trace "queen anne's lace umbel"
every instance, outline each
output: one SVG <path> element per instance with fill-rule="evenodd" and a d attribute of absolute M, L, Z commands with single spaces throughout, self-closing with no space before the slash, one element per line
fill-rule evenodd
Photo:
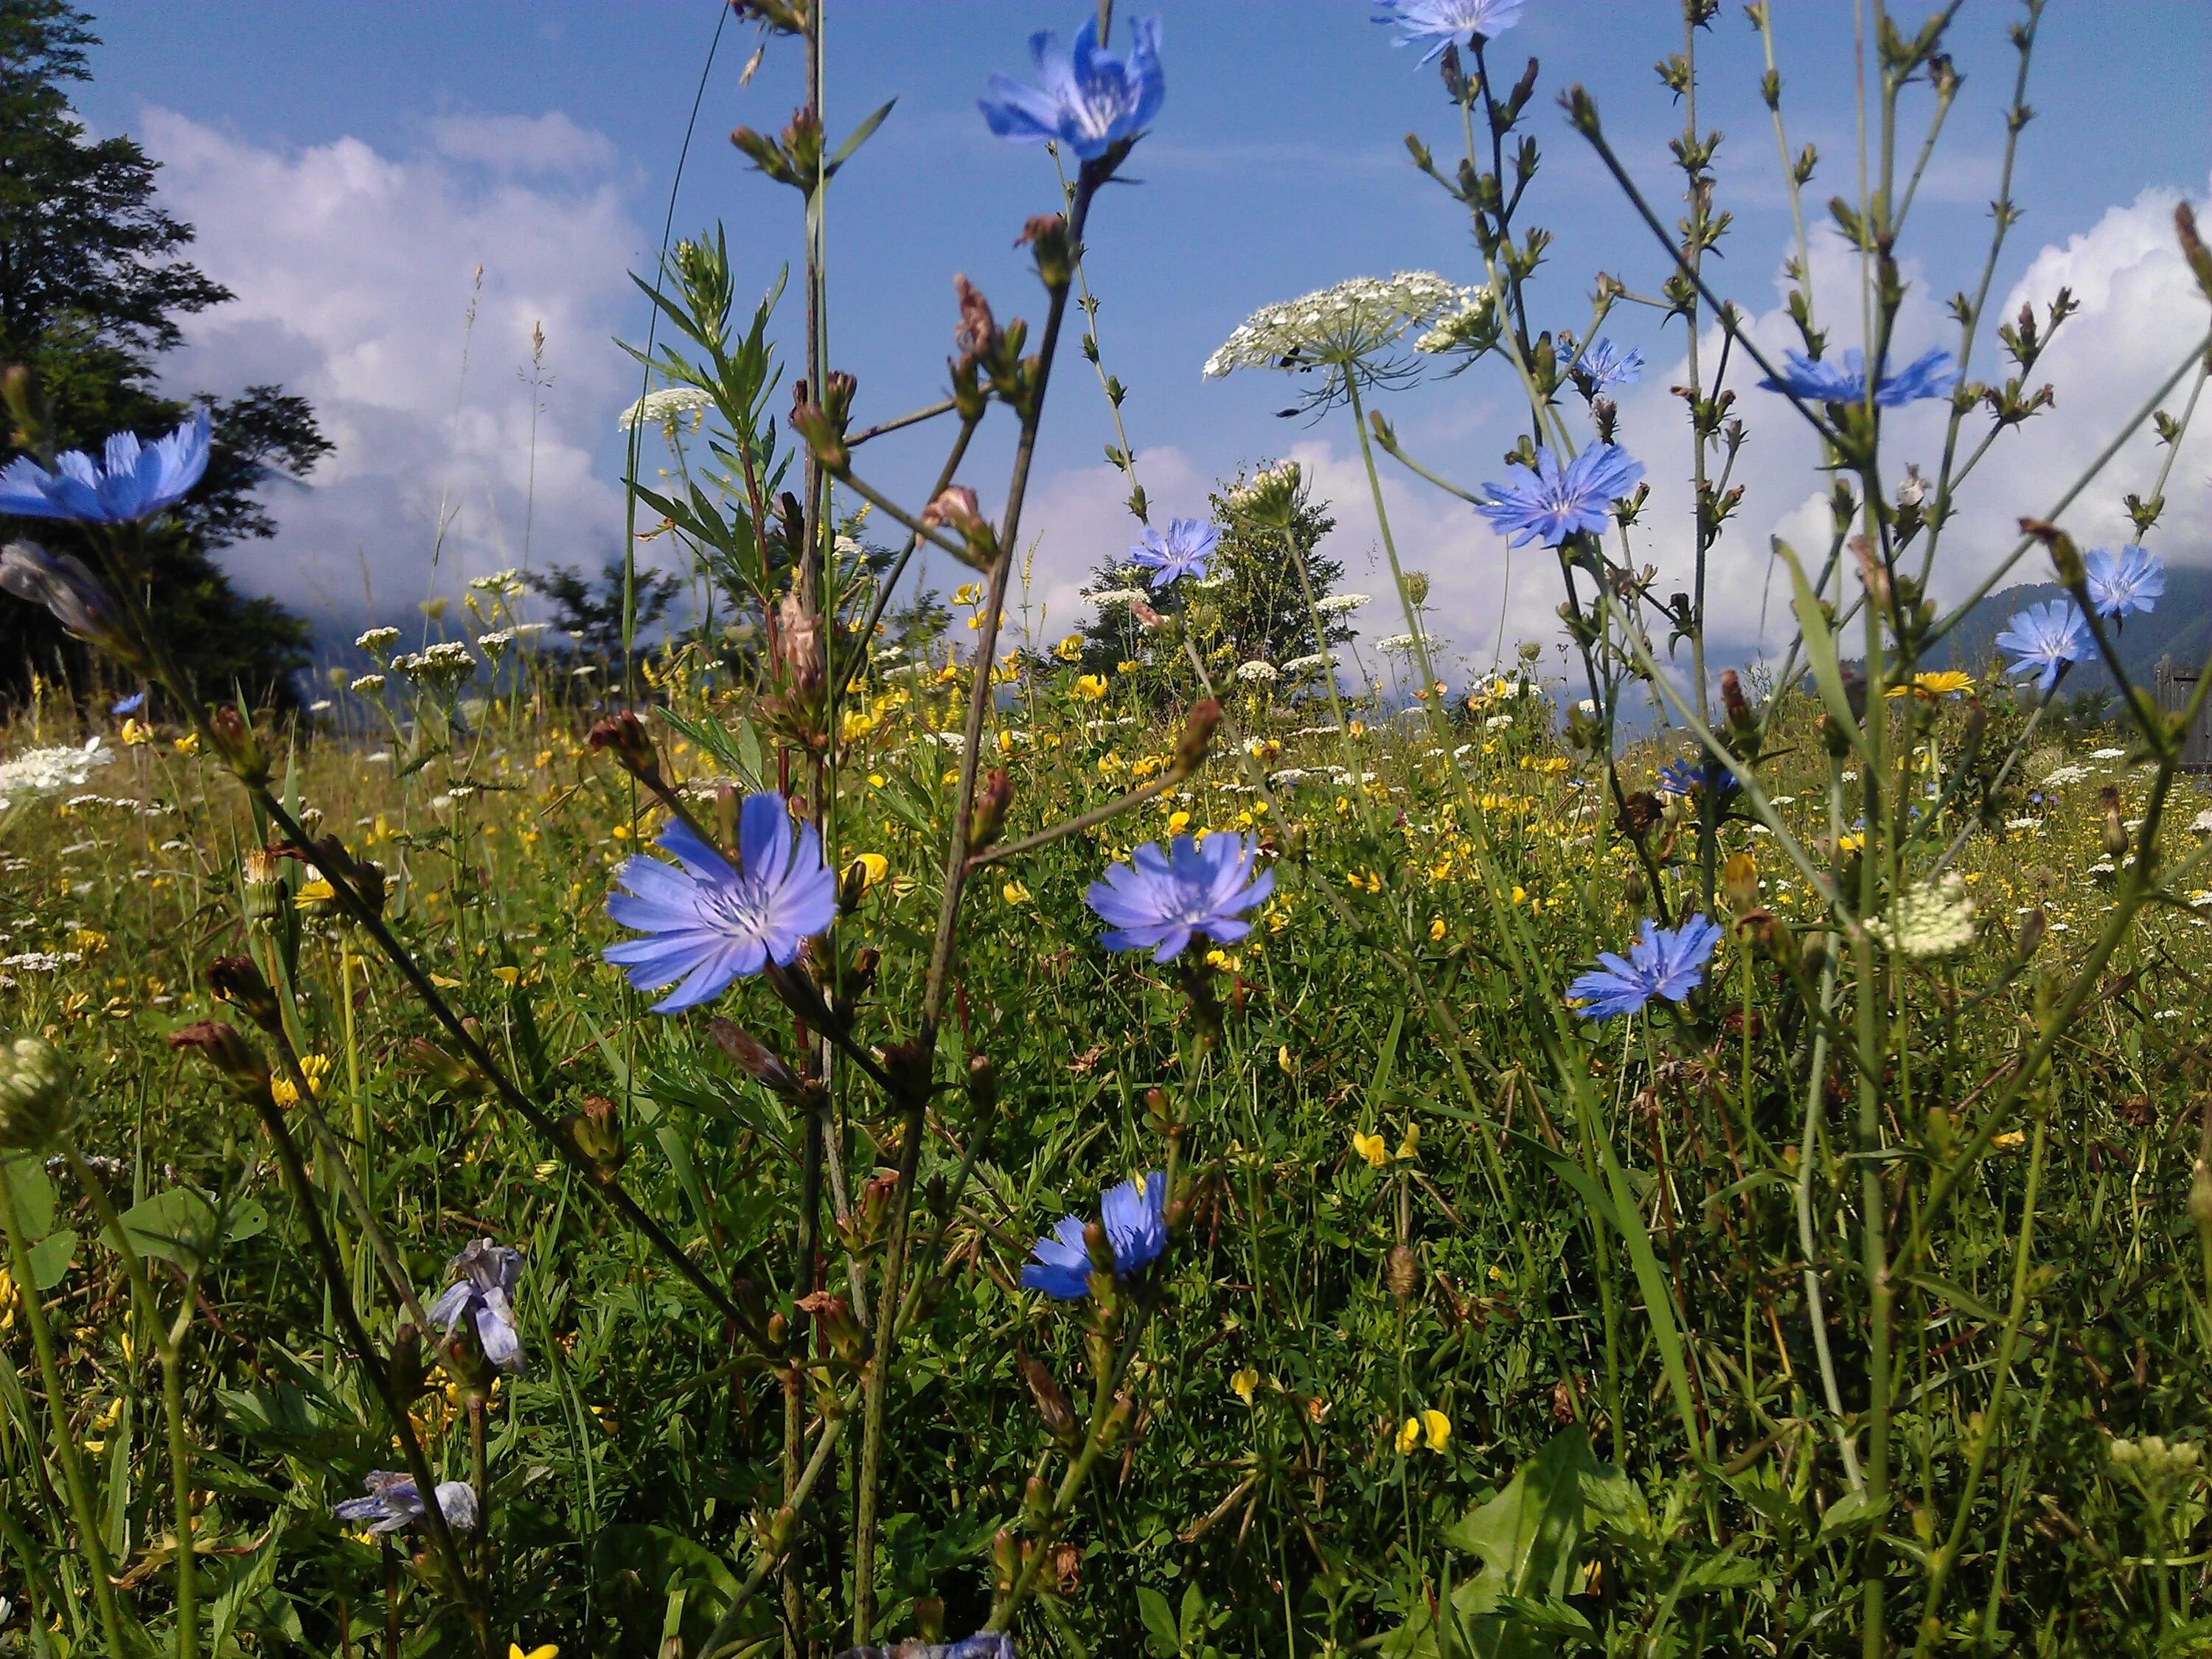
<path fill-rule="evenodd" d="M 1478 290 L 1462 289 L 1432 271 L 1401 272 L 1387 278 L 1354 277 L 1297 299 L 1267 306 L 1251 314 L 1206 361 L 1203 374 L 1218 379 L 1238 368 L 1309 366 L 1358 362 L 1392 347 L 1411 329 L 1425 325 L 1440 316 L 1474 306 Z"/>

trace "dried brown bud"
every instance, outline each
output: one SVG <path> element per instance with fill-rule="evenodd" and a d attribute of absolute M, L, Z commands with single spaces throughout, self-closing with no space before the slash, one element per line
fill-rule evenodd
<path fill-rule="evenodd" d="M 1040 280 L 1049 292 L 1057 293 L 1067 288 L 1072 276 L 1073 252 L 1066 220 L 1060 215 L 1035 216 L 1028 221 L 1015 246 L 1029 245 L 1033 250 Z"/>
<path fill-rule="evenodd" d="M 1408 1244 L 1400 1243 L 1389 1251 L 1386 1263 L 1386 1281 L 1393 1297 L 1402 1302 L 1411 1296 L 1419 1284 L 1419 1271 L 1417 1254 Z"/>
<path fill-rule="evenodd" d="M 952 339 L 960 368 L 972 370 L 977 363 L 996 355 L 1004 338 L 986 296 L 962 273 L 954 278 L 960 317 Z"/>
<path fill-rule="evenodd" d="M 710 1037 L 744 1073 L 783 1097 L 796 1097 L 805 1091 L 800 1079 L 782 1060 L 750 1035 L 726 1018 L 716 1018 L 708 1025 Z"/>
<path fill-rule="evenodd" d="M 602 718 L 591 727 L 586 738 L 587 747 L 594 752 L 608 753 L 627 771 L 644 781 L 657 781 L 659 771 L 656 750 L 642 722 L 633 711 L 623 710 Z"/>
<path fill-rule="evenodd" d="M 979 851 L 995 843 L 1002 832 L 1012 792 L 1009 772 L 1005 767 L 992 769 L 976 800 L 971 820 L 969 843 L 971 851 Z"/>
<path fill-rule="evenodd" d="M 264 1030 L 275 1029 L 279 1018 L 279 1003 L 273 990 L 252 958 L 243 957 L 219 957 L 210 962 L 206 975 L 214 997 L 236 1008 Z"/>
<path fill-rule="evenodd" d="M 1179 736 L 1175 752 L 1175 764 L 1178 770 L 1186 773 L 1194 771 L 1205 761 L 1212 734 L 1222 717 L 1221 707 L 1216 699 L 1206 698 L 1193 705 L 1188 714 L 1184 732 Z"/>
<path fill-rule="evenodd" d="M 1079 1437 L 1073 1413 L 1064 1394 L 1048 1367 L 1041 1360 L 1030 1356 L 1021 1362 L 1024 1376 L 1048 1431 L 1055 1440 L 1069 1444 Z"/>
<path fill-rule="evenodd" d="M 795 688 L 808 693 L 820 685 L 823 671 L 819 618 L 808 612 L 796 594 L 786 593 L 779 602 L 775 659 Z"/>
<path fill-rule="evenodd" d="M 270 1075 L 265 1060 L 232 1025 L 222 1021 L 205 1021 L 191 1024 L 170 1033 L 166 1040 L 173 1049 L 196 1051 L 216 1071 L 242 1099 L 268 1092 Z"/>

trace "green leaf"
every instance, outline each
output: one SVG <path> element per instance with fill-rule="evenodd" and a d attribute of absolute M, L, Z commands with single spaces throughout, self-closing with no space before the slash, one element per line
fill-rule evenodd
<path fill-rule="evenodd" d="M 44 1292 L 61 1284 L 75 1255 L 79 1242 L 78 1236 L 73 1231 L 64 1230 L 51 1234 L 28 1249 L 34 1290 Z"/>
<path fill-rule="evenodd" d="M 897 101 L 895 97 L 875 110 L 857 126 L 827 161 L 824 167 L 824 177 L 833 176 L 871 136 L 888 116 Z"/>
<path fill-rule="evenodd" d="M 1595 1459 L 1581 1426 L 1564 1430 L 1521 1468 L 1498 1495 L 1463 1517 L 1444 1534 L 1445 1542 L 1455 1550 L 1480 1557 L 1485 1571 L 1465 1588 L 1467 1612 L 1495 1613 L 1507 1598 L 1563 1597 L 1567 1591 L 1584 1532 L 1583 1479 L 1615 1473 Z"/>
<path fill-rule="evenodd" d="M 153 1195 L 129 1209 L 119 1218 L 128 1243 L 141 1255 L 168 1261 L 189 1270 L 197 1267 L 224 1244 L 250 1239 L 267 1231 L 267 1212 L 258 1200 L 248 1199 L 231 1206 L 219 1217 L 214 1206 L 202 1194 L 187 1188 L 174 1188 Z"/>
<path fill-rule="evenodd" d="M 1822 1517 L 1818 1536 L 1819 1541 L 1825 1542 L 1840 1534 L 1872 1525 L 1881 1512 L 1869 1504 L 1863 1487 L 1848 1492 L 1828 1508 Z"/>
<path fill-rule="evenodd" d="M 1808 663 L 1826 710 L 1850 736 L 1852 745 L 1864 754 L 1858 722 L 1851 712 L 1842 679 L 1836 645 L 1824 611 L 1793 550 L 1778 537 L 1772 539 L 1773 551 L 1786 562 L 1791 578 L 1794 610 L 1806 648 Z"/>
<path fill-rule="evenodd" d="M 1139 1586 L 1136 1591 L 1139 1612 L 1152 1651 L 1161 1659 L 1174 1659 L 1181 1651 L 1180 1636 L 1175 1617 L 1164 1595 L 1151 1586 Z"/>
<path fill-rule="evenodd" d="M 56 1198 L 53 1183 L 35 1156 L 24 1155 L 8 1160 L 1 1168 L 8 1182 L 15 1212 L 27 1242 L 42 1239 L 52 1230 Z"/>

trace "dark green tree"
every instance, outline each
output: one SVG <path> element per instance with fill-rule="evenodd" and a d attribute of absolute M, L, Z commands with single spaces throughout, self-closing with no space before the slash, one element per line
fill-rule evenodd
<path fill-rule="evenodd" d="M 1164 612 L 1183 605 L 1203 604 L 1218 617 L 1205 632 L 1212 653 L 1226 663 L 1263 659 L 1278 665 L 1346 642 L 1356 631 L 1342 616 L 1323 617 L 1326 641 L 1317 643 L 1312 611 L 1281 527 L 1257 521 L 1242 504 L 1251 475 L 1241 471 L 1236 477 L 1218 483 L 1209 497 L 1212 520 L 1221 531 L 1210 569 L 1220 586 L 1195 590 L 1189 581 L 1176 584 L 1176 598 L 1154 598 L 1154 608 Z M 1302 550 L 1315 600 L 1328 598 L 1343 574 L 1341 562 L 1315 550 L 1336 524 L 1327 505 L 1294 489 L 1286 505 L 1290 534 Z M 1142 636 L 1127 605 L 1107 606 L 1085 628 L 1085 671 L 1101 673 L 1135 654 Z M 1144 576 L 1121 561 L 1108 560 L 1095 567 L 1088 587 L 1091 592 L 1141 587 Z"/>
<path fill-rule="evenodd" d="M 306 625 L 275 602 L 238 594 L 214 556 L 222 548 L 274 532 L 260 493 L 274 476 L 303 477 L 329 449 L 307 401 L 272 386 L 252 386 L 233 399 L 203 396 L 182 404 L 155 390 L 156 359 L 181 342 L 178 319 L 228 300 L 229 293 L 179 256 L 195 233 L 155 203 L 156 163 L 128 136 L 89 140 L 68 100 L 67 83 L 88 80 L 89 17 L 63 0 L 0 0 L 0 362 L 28 369 L 58 448 L 96 449 L 111 432 L 129 428 L 149 439 L 174 426 L 196 404 L 210 413 L 214 444 L 207 475 L 190 499 L 147 540 L 144 594 L 184 667 L 207 696 L 241 694 L 255 702 L 290 703 L 292 674 L 307 661 Z M 0 603 L 0 701 L 22 690 L 33 671 L 81 680 L 87 653 L 36 606 Z M 0 518 L 0 540 L 27 536 L 58 551 L 86 551 L 70 526 Z"/>
<path fill-rule="evenodd" d="M 550 603 L 550 628 L 568 638 L 578 658 L 617 675 L 624 660 L 624 568 L 619 556 L 606 559 L 595 583 L 577 568 L 557 564 L 544 571 L 529 573 L 522 578 L 531 588 Z M 635 572 L 632 647 L 641 654 L 650 642 L 647 636 L 659 624 L 672 602 L 683 592 L 683 580 L 674 574 L 641 568 Z"/>

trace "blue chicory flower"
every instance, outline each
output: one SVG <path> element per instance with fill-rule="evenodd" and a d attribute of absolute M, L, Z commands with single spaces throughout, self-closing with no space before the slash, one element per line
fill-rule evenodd
<path fill-rule="evenodd" d="M 1643 476 L 1644 466 L 1616 445 L 1604 444 L 1587 447 L 1562 468 L 1553 450 L 1539 446 L 1532 483 L 1485 483 L 1484 489 L 1492 499 L 1475 509 L 1516 548 L 1533 539 L 1556 547 L 1577 532 L 1602 534 L 1609 521 L 1612 502 L 1627 495 Z"/>
<path fill-rule="evenodd" d="M 1165 533 L 1148 526 L 1140 543 L 1128 548 L 1130 562 L 1151 572 L 1148 583 L 1155 588 L 1169 586 L 1187 574 L 1201 580 L 1209 574 L 1209 564 L 1221 534 L 1218 526 L 1202 520 L 1181 517 L 1170 519 Z"/>
<path fill-rule="evenodd" d="M 778 793 L 749 794 L 739 811 L 738 861 L 735 866 L 678 819 L 668 822 L 657 843 L 678 860 L 677 866 L 639 855 L 629 859 L 616 874 L 627 893 L 610 896 L 606 909 L 614 921 L 648 935 L 607 948 L 605 959 L 628 969 L 631 982 L 641 991 L 678 987 L 653 1009 L 672 1014 L 711 1000 L 738 977 L 759 973 L 771 960 L 780 968 L 792 963 L 807 939 L 828 928 L 836 914 L 836 879 L 823 862 L 818 834 L 811 824 L 800 826 L 795 838 L 787 804 Z"/>
<path fill-rule="evenodd" d="M 2116 551 L 2099 548 L 2086 554 L 2087 589 L 2091 605 L 2099 616 L 2119 619 L 2132 611 L 2148 614 L 2166 590 L 2166 573 L 2161 558 L 2138 544 L 2130 544 Z"/>
<path fill-rule="evenodd" d="M 1720 799 L 1725 800 L 1740 792 L 1741 786 L 1733 771 L 1717 761 L 1709 758 L 1701 763 L 1689 759 L 1677 759 L 1662 769 L 1656 784 L 1658 793 L 1691 799 L 1709 790 L 1717 791 Z"/>
<path fill-rule="evenodd" d="M 378 1469 L 364 1477 L 367 1497 L 341 1501 L 331 1507 L 334 1518 L 347 1522 L 371 1521 L 370 1532 L 380 1534 L 394 1533 L 424 1517 L 425 1507 L 415 1480 L 404 1474 Z M 449 1527 L 459 1532 L 475 1532 L 480 1522 L 475 1490 L 464 1481 L 441 1482 L 434 1489 L 438 1505 Z"/>
<path fill-rule="evenodd" d="M 1373 15 L 1375 22 L 1396 25 L 1401 32 L 1394 45 L 1403 46 L 1427 40 L 1431 47 L 1419 62 L 1426 65 L 1449 46 L 1478 33 L 1492 39 L 1512 27 L 1518 20 L 1526 0 L 1379 0 L 1381 9 Z"/>
<path fill-rule="evenodd" d="M 1115 864 L 1086 890 L 1086 902 L 1109 926 L 1101 942 L 1112 951 L 1152 949 L 1157 963 L 1176 957 L 1196 931 L 1220 944 L 1230 944 L 1249 934 L 1252 924 L 1240 917 L 1266 899 L 1273 890 L 1273 871 L 1267 870 L 1251 878 L 1258 839 L 1217 831 L 1200 840 L 1187 836 L 1175 837 L 1168 852 L 1151 842 L 1136 848 L 1128 865 Z"/>
<path fill-rule="evenodd" d="M 1096 160 L 1118 142 L 1134 137 L 1156 118 L 1164 99 L 1164 75 L 1158 55 L 1161 27 L 1157 18 L 1135 19 L 1131 24 L 1132 43 L 1126 58 L 1100 51 L 1096 15 L 1091 15 L 1078 30 L 1072 55 L 1060 52 L 1054 34 L 1044 30 L 1030 36 L 1030 50 L 1042 87 L 1035 88 L 994 73 L 988 82 L 988 95 L 977 101 L 992 133 L 1020 143 L 1060 142 L 1085 161 Z"/>
<path fill-rule="evenodd" d="M 2050 691 L 2065 668 L 2087 653 L 2091 642 L 2086 619 L 2070 599 L 2054 599 L 2027 609 L 2013 616 L 2007 628 L 1997 635 L 1994 644 L 2009 656 L 2008 671 L 2021 676 L 2036 675 L 2039 691 Z"/>
<path fill-rule="evenodd" d="M 1584 973 L 1570 985 L 1567 996 L 1582 1005 L 1584 1015 L 1602 1021 L 1641 1012 L 1656 995 L 1680 1004 L 1702 980 L 1704 969 L 1722 936 L 1722 926 L 1701 915 L 1692 916 L 1676 929 L 1660 929 L 1653 920 L 1646 919 L 1626 960 L 1612 952 L 1600 952 L 1598 968 Z"/>
<path fill-rule="evenodd" d="M 118 525 L 152 518 L 179 501 L 203 477 L 209 459 L 210 429 L 208 414 L 202 410 L 165 437 L 144 447 L 131 432 L 118 433 L 108 437 L 100 465 L 82 451 L 63 452 L 51 473 L 28 455 L 21 457 L 0 471 L 0 514 Z"/>
<path fill-rule="evenodd" d="M 519 1280 L 523 1259 L 520 1251 L 483 1238 L 472 1241 L 448 1263 L 448 1273 L 457 1279 L 425 1312 L 450 1342 L 465 1320 L 474 1331 L 487 1362 L 501 1370 L 520 1373 L 526 1363 L 510 1295 Z"/>
<path fill-rule="evenodd" d="M 1844 352 L 1840 362 L 1813 360 L 1793 349 L 1786 353 L 1787 371 L 1780 379 L 1766 378 L 1760 382 L 1765 390 L 1792 393 L 1802 400 L 1831 404 L 1863 404 L 1867 395 L 1867 372 L 1863 351 L 1853 348 Z M 1960 372 L 1949 353 L 1936 348 L 1880 381 L 1873 400 L 1880 407 L 1894 408 L 1916 400 L 1948 397 L 1959 380 Z"/>
<path fill-rule="evenodd" d="M 1101 1200 L 1101 1223 L 1112 1250 L 1115 1277 L 1126 1279 L 1160 1255 L 1168 1242 L 1164 1218 L 1167 1186 L 1164 1172 L 1153 1171 L 1135 1181 L 1123 1182 L 1107 1192 Z M 1023 1285 L 1063 1301 L 1078 1300 L 1088 1292 L 1091 1265 L 1085 1239 L 1085 1222 L 1072 1212 L 1055 1224 L 1053 1231 L 1037 1240 L 1020 1276 Z"/>
<path fill-rule="evenodd" d="M 1609 386 L 1637 383 L 1645 361 L 1639 349 L 1631 348 L 1623 352 L 1608 338 L 1601 337 L 1585 346 L 1573 365 L 1589 382 L 1589 395 L 1595 397 L 1602 393 Z"/>
<path fill-rule="evenodd" d="M 134 714 L 143 708 L 146 702 L 147 693 L 143 688 L 139 692 L 118 701 L 111 706 L 110 714 L 119 715 L 128 715 Z"/>

